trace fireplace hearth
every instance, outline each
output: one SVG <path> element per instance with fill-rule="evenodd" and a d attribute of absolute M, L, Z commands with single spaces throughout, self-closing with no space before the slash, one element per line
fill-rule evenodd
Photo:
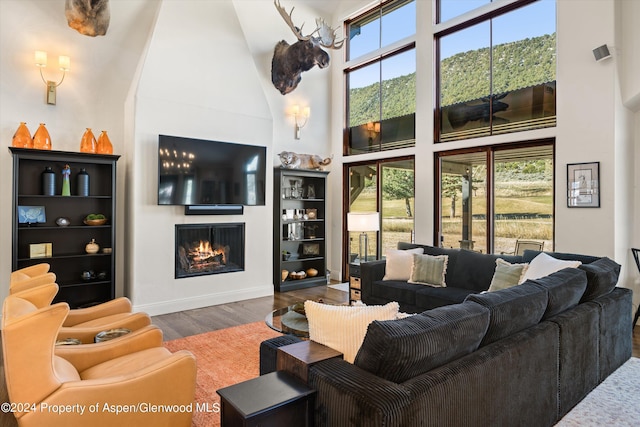
<path fill-rule="evenodd" d="M 175 278 L 182 278 L 205 275 L 244 271 L 244 255 L 245 251 L 244 244 L 245 239 L 244 232 L 244 223 L 226 223 L 224 224 L 192 224 L 175 226 Z"/>

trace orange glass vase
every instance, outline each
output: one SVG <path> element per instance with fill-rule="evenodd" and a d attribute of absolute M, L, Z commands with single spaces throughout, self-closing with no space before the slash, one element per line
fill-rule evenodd
<path fill-rule="evenodd" d="M 12 144 L 13 147 L 24 148 L 33 148 L 33 142 L 30 131 L 28 129 L 25 122 L 21 122 L 13 137 Z"/>
<path fill-rule="evenodd" d="M 86 130 L 82 137 L 81 142 L 80 151 L 84 153 L 96 153 L 97 142 L 90 128 L 86 128 Z"/>
<path fill-rule="evenodd" d="M 40 124 L 33 137 L 33 148 L 43 150 L 51 150 L 52 146 L 51 138 L 49 133 L 46 128 L 44 123 L 40 123 Z"/>
<path fill-rule="evenodd" d="M 113 154 L 113 147 L 111 142 L 107 134 L 107 131 L 103 130 L 98 138 L 97 142 L 97 146 L 96 153 L 99 154 Z"/>

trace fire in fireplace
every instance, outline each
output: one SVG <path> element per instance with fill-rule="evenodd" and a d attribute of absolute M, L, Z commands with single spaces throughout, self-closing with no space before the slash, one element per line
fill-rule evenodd
<path fill-rule="evenodd" d="M 175 277 L 179 278 L 239 271 L 244 271 L 244 223 L 229 223 L 227 224 L 200 224 L 176 225 L 176 248 Z"/>

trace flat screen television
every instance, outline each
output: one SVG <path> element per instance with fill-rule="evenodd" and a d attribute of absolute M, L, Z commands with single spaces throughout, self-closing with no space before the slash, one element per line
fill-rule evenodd
<path fill-rule="evenodd" d="M 244 205 L 248 206 L 265 205 L 266 147 L 256 146 L 225 142 L 159 135 L 158 166 L 158 205 Z"/>

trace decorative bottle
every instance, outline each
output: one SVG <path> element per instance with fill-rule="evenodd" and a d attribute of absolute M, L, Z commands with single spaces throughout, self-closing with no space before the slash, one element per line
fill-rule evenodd
<path fill-rule="evenodd" d="M 51 196 L 55 195 L 56 181 L 54 172 L 51 167 L 47 166 L 42 173 L 42 194 L 47 196 Z"/>
<path fill-rule="evenodd" d="M 106 131 L 103 130 L 99 136 L 97 141 L 97 145 L 96 154 L 113 154 L 113 147 L 111 142 L 108 136 Z"/>
<path fill-rule="evenodd" d="M 64 168 L 62 172 L 63 176 L 62 189 L 62 196 L 70 196 L 70 177 L 71 171 L 69 166 L 67 163 Z"/>
<path fill-rule="evenodd" d="M 52 147 L 51 138 L 46 128 L 44 123 L 40 123 L 40 124 L 33 137 L 33 148 L 43 150 L 51 150 Z"/>
<path fill-rule="evenodd" d="M 13 137 L 12 144 L 13 147 L 24 148 L 33 148 L 33 141 L 30 132 L 27 127 L 25 122 L 21 122 L 15 133 Z"/>
<path fill-rule="evenodd" d="M 81 142 L 80 151 L 84 153 L 96 153 L 96 149 L 97 143 L 95 138 L 90 128 L 86 128 L 86 130 L 82 137 Z"/>
<path fill-rule="evenodd" d="M 81 168 L 77 176 L 77 196 L 89 196 L 90 183 L 89 182 L 89 175 L 86 171 L 85 168 Z"/>

